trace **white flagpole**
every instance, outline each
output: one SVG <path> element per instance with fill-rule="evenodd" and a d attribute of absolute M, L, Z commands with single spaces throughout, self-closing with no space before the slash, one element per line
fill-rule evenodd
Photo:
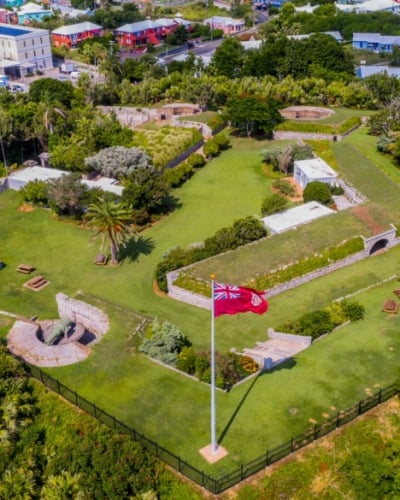
<path fill-rule="evenodd" d="M 211 288 L 212 292 L 211 297 L 211 454 L 216 454 L 218 445 L 216 438 L 216 414 L 215 391 L 215 315 L 214 292 L 214 283 L 215 275 L 211 275 Z"/>

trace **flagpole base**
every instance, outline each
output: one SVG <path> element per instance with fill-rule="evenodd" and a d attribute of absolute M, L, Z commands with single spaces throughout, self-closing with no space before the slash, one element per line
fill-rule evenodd
<path fill-rule="evenodd" d="M 210 444 L 205 447 L 199 450 L 199 452 L 207 462 L 211 464 L 215 463 L 223 458 L 228 455 L 228 453 L 226 449 L 219 445 L 217 446 L 216 450 L 213 450 L 213 448 L 212 444 Z"/>

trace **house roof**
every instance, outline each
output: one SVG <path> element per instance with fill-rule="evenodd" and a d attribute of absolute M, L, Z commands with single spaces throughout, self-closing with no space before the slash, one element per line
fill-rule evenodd
<path fill-rule="evenodd" d="M 353 33 L 353 42 L 365 42 L 377 44 L 381 44 L 400 45 L 400 36 L 392 35 L 382 35 L 379 33 Z"/>
<path fill-rule="evenodd" d="M 0 34 L 1 36 L 5 36 L 16 37 L 28 34 L 32 32 L 32 29 L 27 28 L 25 27 L 11 26 L 8 24 L 0 24 Z"/>
<path fill-rule="evenodd" d="M 18 10 L 18 14 L 21 15 L 32 13 L 52 14 L 52 13 L 51 9 L 44 9 L 42 6 L 35 3 L 30 2 L 21 6 Z"/>
<path fill-rule="evenodd" d="M 87 31 L 92 31 L 99 30 L 103 29 L 102 26 L 86 21 L 86 22 L 79 23 L 71 25 L 66 25 L 56 29 L 52 31 L 52 34 L 67 35 L 71 35 L 81 33 Z"/>
<path fill-rule="evenodd" d="M 313 201 L 272 215 L 264 218 L 262 220 L 266 228 L 274 234 L 283 232 L 301 225 L 311 222 L 311 221 L 329 214 L 335 213 L 335 211 L 315 201 Z"/>
<path fill-rule="evenodd" d="M 369 76 L 380 73 L 386 73 L 390 76 L 394 76 L 400 78 L 400 67 L 395 67 L 375 65 L 362 65 L 357 68 L 356 73 L 359 78 L 366 78 Z"/>
<path fill-rule="evenodd" d="M 37 166 L 25 168 L 12 173 L 9 176 L 9 180 L 15 180 L 25 185 L 29 182 L 37 180 L 46 182 L 50 180 L 59 178 L 64 175 L 68 175 L 68 172 L 52 168 L 47 168 L 35 165 Z M 120 196 L 122 193 L 123 187 L 117 184 L 118 180 L 107 178 L 101 176 L 98 180 L 92 180 L 82 179 L 82 182 L 90 188 L 99 188 L 104 191 L 111 192 Z"/>
<path fill-rule="evenodd" d="M 203 24 L 217 24 L 227 26 L 236 26 L 245 24 L 243 19 L 235 19 L 223 16 L 213 16 L 209 18 L 208 18 L 203 21 Z"/>
<path fill-rule="evenodd" d="M 336 171 L 331 168 L 325 161 L 320 158 L 314 158 L 310 159 L 304 160 L 299 160 L 294 162 L 294 166 L 300 169 L 307 177 L 310 181 L 319 179 L 324 178 L 333 177 L 337 177 Z"/>

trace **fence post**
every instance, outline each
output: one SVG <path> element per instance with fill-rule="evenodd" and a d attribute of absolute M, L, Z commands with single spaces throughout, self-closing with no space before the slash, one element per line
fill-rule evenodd
<path fill-rule="evenodd" d="M 96 405 L 93 405 L 94 413 L 95 418 L 97 418 Z"/>
<path fill-rule="evenodd" d="M 269 448 L 266 452 L 266 466 L 270 464 L 270 453 Z"/>
<path fill-rule="evenodd" d="M 294 439 L 292 436 L 291 441 L 291 452 L 295 451 L 294 450 Z"/>
<path fill-rule="evenodd" d="M 57 380 L 57 387 L 58 393 L 59 395 L 61 391 L 60 390 L 60 384 L 58 378 Z"/>
<path fill-rule="evenodd" d="M 241 480 L 245 479 L 244 478 L 244 468 L 242 463 L 241 465 L 240 473 L 241 477 Z"/>
<path fill-rule="evenodd" d="M 360 400 L 358 404 L 358 414 L 359 416 L 362 412 L 362 401 Z"/>
<path fill-rule="evenodd" d="M 78 399 L 76 391 L 74 391 L 75 400 L 75 404 L 79 407 L 78 403 Z"/>
<path fill-rule="evenodd" d="M 315 424 L 314 429 L 314 440 L 318 439 L 319 434 L 318 429 L 319 431 L 318 426 L 318 424 Z"/>
<path fill-rule="evenodd" d="M 340 411 L 337 412 L 336 421 L 336 428 L 340 427 Z"/>
<path fill-rule="evenodd" d="M 382 401 L 382 389 L 380 389 L 378 395 L 378 403 L 379 405 Z"/>

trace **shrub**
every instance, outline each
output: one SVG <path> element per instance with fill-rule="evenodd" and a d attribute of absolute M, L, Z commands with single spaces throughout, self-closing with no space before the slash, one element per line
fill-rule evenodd
<path fill-rule="evenodd" d="M 237 246 L 244 245 L 253 241 L 259 240 L 267 235 L 267 232 L 261 220 L 257 218 L 252 216 L 248 216 L 248 217 L 241 219 L 236 220 L 233 225 L 234 233 L 235 231 L 236 242 Z"/>
<path fill-rule="evenodd" d="M 189 342 L 177 326 L 166 321 L 161 324 L 155 319 L 146 330 L 146 334 L 139 347 L 140 351 L 155 359 L 159 360 L 164 363 L 174 366 L 177 364 L 179 354 L 183 348 L 189 346 Z"/>
<path fill-rule="evenodd" d="M 215 135 L 213 140 L 215 141 L 219 148 L 219 152 L 225 150 L 229 148 L 231 144 L 229 135 L 225 132 L 222 132 Z"/>
<path fill-rule="evenodd" d="M 332 201 L 331 193 L 327 184 L 317 181 L 309 182 L 303 192 L 303 198 L 305 203 L 312 201 L 316 201 L 322 204 L 327 205 L 331 203 Z"/>
<path fill-rule="evenodd" d="M 214 138 L 210 139 L 204 144 L 203 149 L 204 154 L 209 157 L 214 157 L 218 155 L 220 150 L 218 144 Z"/>
<path fill-rule="evenodd" d="M 292 196 L 294 195 L 296 191 L 293 185 L 288 181 L 284 179 L 277 179 L 273 181 L 272 186 L 272 187 L 278 191 L 283 195 L 288 196 Z"/>
<path fill-rule="evenodd" d="M 194 374 L 196 370 L 196 353 L 192 347 L 184 347 L 179 354 L 176 366 L 179 370 L 189 374 Z"/>
<path fill-rule="evenodd" d="M 320 336 L 333 330 L 334 326 L 331 320 L 330 314 L 326 311 L 322 310 L 319 310 L 305 314 L 300 318 L 299 323 L 300 333 L 303 335 L 310 335 L 314 339 Z"/>
<path fill-rule="evenodd" d="M 198 153 L 193 153 L 188 157 L 187 162 L 192 168 L 200 168 L 204 166 L 206 162 L 204 156 Z"/>
<path fill-rule="evenodd" d="M 273 194 L 267 198 L 262 202 L 261 212 L 263 216 L 266 216 L 274 214 L 283 210 L 287 207 L 288 203 L 286 198 L 280 194 Z"/>
<path fill-rule="evenodd" d="M 164 178 L 169 186 L 173 187 L 177 187 L 181 185 L 192 176 L 194 172 L 192 166 L 188 163 L 183 163 L 173 168 L 167 168 L 163 173 Z"/>
<path fill-rule="evenodd" d="M 36 205 L 46 205 L 48 202 L 47 189 L 47 185 L 45 181 L 34 180 L 36 181 L 31 181 L 27 183 L 25 187 L 20 190 L 19 193 L 24 201 Z"/>
<path fill-rule="evenodd" d="M 363 319 L 365 314 L 365 307 L 359 303 L 355 301 L 352 301 L 344 300 L 341 305 L 344 313 L 347 318 L 351 321 L 357 321 Z"/>

